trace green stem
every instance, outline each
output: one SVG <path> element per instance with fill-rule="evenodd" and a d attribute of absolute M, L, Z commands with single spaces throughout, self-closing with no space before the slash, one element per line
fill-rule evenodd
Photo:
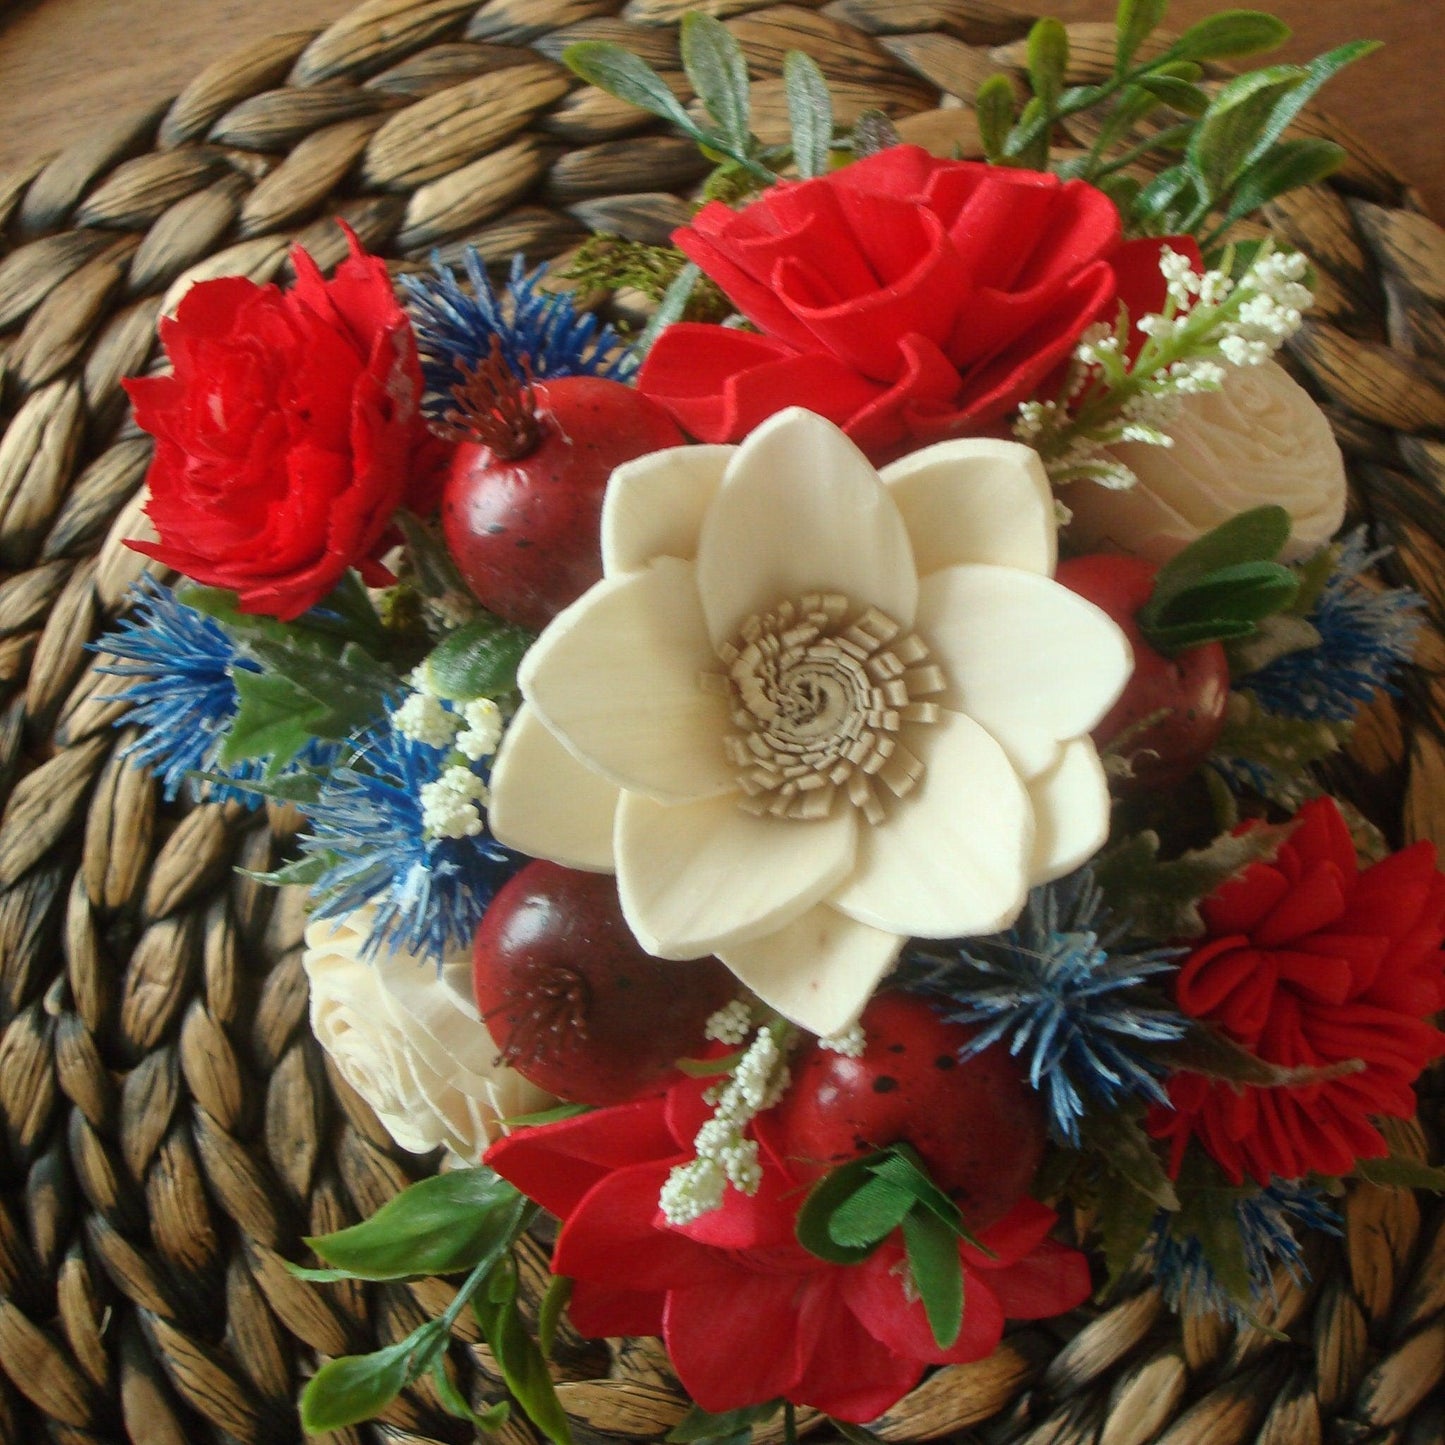
<path fill-rule="evenodd" d="M 796 1412 L 794 1404 L 790 1401 L 785 1401 L 783 1415 L 784 1445 L 798 1445 L 798 1438 L 796 1424 Z"/>

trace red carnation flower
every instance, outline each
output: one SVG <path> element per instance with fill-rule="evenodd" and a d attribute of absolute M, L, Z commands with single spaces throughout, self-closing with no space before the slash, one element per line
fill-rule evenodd
<path fill-rule="evenodd" d="M 1175 1171 L 1192 1136 L 1237 1184 L 1248 1174 L 1261 1183 L 1315 1173 L 1343 1176 L 1362 1158 L 1381 1157 L 1389 1151 L 1371 1116 L 1411 1117 L 1416 1107 L 1412 1085 L 1426 1064 L 1445 1049 L 1445 1035 L 1422 1020 L 1445 1005 L 1445 886 L 1432 844 L 1423 841 L 1360 871 L 1350 834 L 1334 800 L 1323 798 L 1307 803 L 1273 862 L 1255 863 L 1201 905 L 1209 939 L 1193 950 L 1175 982 L 1176 998 L 1183 1012 L 1211 1023 L 1262 1060 L 1288 1068 L 1329 1069 L 1358 1059 L 1364 1068 L 1303 1086 L 1241 1087 L 1181 1071 L 1169 1083 L 1173 1111 L 1157 1106 L 1150 1115 L 1151 1131 L 1171 1140 Z"/>
<path fill-rule="evenodd" d="M 159 332 L 174 374 L 126 382 L 139 425 L 156 437 L 147 510 L 161 540 L 131 545 L 196 581 L 237 591 L 243 610 L 292 619 L 327 596 L 349 567 L 358 566 L 369 583 L 391 580 L 374 560 L 395 510 L 406 500 L 425 509 L 425 496 L 406 497 L 411 475 L 423 483 L 435 472 L 437 459 L 419 415 L 422 380 L 410 323 L 397 303 L 383 261 L 364 253 L 350 230 L 351 254 L 327 282 L 305 251 L 292 252 L 297 281 L 289 293 L 236 276 L 200 283 L 185 294 L 174 319 L 162 321 Z"/>
<path fill-rule="evenodd" d="M 763 1144 L 761 1187 L 751 1198 L 729 1189 L 724 1206 L 685 1226 L 670 1226 L 659 1213 L 658 1198 L 671 1170 L 692 1158 L 692 1140 L 709 1113 L 700 1081 L 688 1079 L 659 1095 L 518 1132 L 492 1145 L 484 1161 L 564 1222 L 553 1258 L 554 1271 L 575 1280 L 569 1308 L 578 1330 L 593 1336 L 662 1335 L 678 1377 L 698 1405 L 716 1413 L 781 1397 L 855 1423 L 874 1419 L 915 1385 L 927 1364 L 972 1361 L 993 1352 L 1006 1318 L 1043 1318 L 1074 1308 L 1090 1293 L 1085 1256 L 1046 1238 L 1056 1216 L 1041 1204 L 1025 1199 L 981 1237 L 995 1257 L 962 1245 L 966 1303 L 960 1339 L 947 1351 L 937 1347 L 920 1301 L 905 1294 L 902 1245 L 890 1240 L 861 1264 L 842 1268 L 817 1258 L 798 1245 L 793 1229 L 806 1189 Z"/>
<path fill-rule="evenodd" d="M 768 416 L 792 404 L 806 407 L 838 423 L 865 450 L 876 455 L 900 445 L 983 431 L 1037 389 L 1066 358 L 1089 323 L 1113 319 L 1122 275 L 1162 297 L 1157 240 L 1122 244 L 1116 207 L 1095 187 L 1043 173 L 939 159 L 914 146 L 898 146 L 816 179 L 776 186 L 739 212 L 713 201 L 672 238 L 725 292 L 758 333 L 686 322 L 664 329 L 639 373 L 637 387 L 665 405 L 689 433 L 706 442 L 737 442 Z"/>

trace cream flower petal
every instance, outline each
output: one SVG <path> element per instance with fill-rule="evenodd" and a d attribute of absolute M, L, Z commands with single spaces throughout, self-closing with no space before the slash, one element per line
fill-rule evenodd
<path fill-rule="evenodd" d="M 551 623 L 526 656 L 518 675 L 522 691 L 544 722 L 580 758 L 627 791 L 670 802 L 713 796 L 736 788 L 735 771 L 725 757 L 721 741 L 730 717 L 726 697 L 704 692 L 698 679 L 704 670 L 717 671 L 717 659 L 708 642 L 692 564 L 664 556 L 645 571 L 601 581 Z"/>
<path fill-rule="evenodd" d="M 965 563 L 984 563 L 1017 568 L 1051 577 L 1057 560 L 1056 523 L 1052 489 L 1040 458 L 1030 447 L 987 437 L 943 442 L 907 455 L 880 472 L 903 517 L 913 546 L 918 574 L 923 578 L 942 567 Z"/>
<path fill-rule="evenodd" d="M 1030 882 L 1036 885 L 1065 875 L 1092 858 L 1108 839 L 1111 802 L 1105 772 L 1092 741 L 1084 736 L 1064 745 L 1055 766 L 1027 784 L 1035 815 L 1035 833 Z"/>
<path fill-rule="evenodd" d="M 917 600 L 917 574 L 904 522 L 874 469 L 837 426 L 811 413 L 792 407 L 767 420 L 740 445 L 703 525 L 697 560 L 699 587 L 710 635 L 716 646 L 732 640 L 746 619 L 811 592 L 842 593 L 860 607 L 874 606 L 905 628 L 912 626 Z"/>
<path fill-rule="evenodd" d="M 1012 569 L 966 565 L 942 569 L 921 582 L 918 629 L 949 684 L 938 701 L 981 722 L 1002 744 L 1026 779 L 1056 763 L 1058 743 L 1083 735 L 1096 725 L 1120 694 L 1133 669 L 1132 651 L 1122 630 L 1098 608 L 1049 579 Z"/>
<path fill-rule="evenodd" d="M 902 935 L 885 932 L 855 921 L 826 905 L 816 906 L 782 929 L 749 943 L 735 945 L 720 952 L 720 958 L 756 996 L 791 1021 L 822 1037 L 840 1033 L 854 1022 L 882 977 L 892 968 L 906 940 Z"/>
<path fill-rule="evenodd" d="M 642 456 L 615 469 L 607 485 L 601 517 L 601 546 L 604 574 L 609 577 L 643 569 L 654 557 L 665 556 L 695 560 L 702 520 L 717 491 L 727 465 L 738 448 L 724 445 L 694 445 L 667 449 Z"/>
<path fill-rule="evenodd" d="M 790 923 L 828 895 L 852 870 L 858 821 L 853 809 L 840 809 L 829 819 L 801 822 L 756 817 L 740 809 L 736 795 L 668 806 L 625 792 L 619 808 L 615 840 L 620 901 L 627 920 L 643 949 L 659 957 L 689 959 L 768 934 Z"/>
<path fill-rule="evenodd" d="M 886 820 L 861 832 L 855 874 L 828 900 L 833 906 L 858 921 L 889 932 L 922 937 L 944 938 L 993 932 L 1013 921 L 1027 894 L 1034 830 L 1030 798 L 1005 752 L 983 727 L 964 715 L 944 710 L 938 722 L 910 734 L 909 742 L 924 760 L 925 772 L 916 790 L 901 799 L 888 799 Z"/>
<path fill-rule="evenodd" d="M 524 703 L 506 730 L 492 770 L 488 825 L 496 839 L 523 853 L 583 871 L 614 872 L 612 837 L 620 791 L 617 786 L 576 759 L 541 721 L 534 709 Z"/>

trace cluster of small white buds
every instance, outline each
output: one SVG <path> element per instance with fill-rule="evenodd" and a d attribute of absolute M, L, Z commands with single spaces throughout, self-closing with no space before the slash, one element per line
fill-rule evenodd
<path fill-rule="evenodd" d="M 405 700 L 391 715 L 394 729 L 409 739 L 437 749 L 450 748 L 462 722 L 442 701 L 429 691 L 415 690 L 410 693 Z"/>
<path fill-rule="evenodd" d="M 742 1046 L 752 1028 L 752 1008 L 742 999 L 735 999 L 712 1014 L 706 1022 L 704 1033 L 706 1039 L 735 1047 Z"/>
<path fill-rule="evenodd" d="M 488 698 L 480 698 L 467 702 L 462 709 L 462 720 L 465 726 L 455 739 L 455 747 L 471 761 L 478 761 L 495 753 L 502 735 L 503 721 L 501 710 L 495 702 Z"/>
<path fill-rule="evenodd" d="M 861 1025 L 855 1024 L 835 1035 L 820 1037 L 818 1042 L 821 1048 L 838 1054 L 844 1057 L 856 1059 L 862 1057 L 866 1047 L 866 1039 Z"/>
<path fill-rule="evenodd" d="M 695 1159 L 672 1169 L 658 1199 L 663 1216 L 671 1225 L 684 1225 L 721 1206 L 728 1185 L 745 1194 L 755 1194 L 762 1180 L 757 1144 L 744 1135 L 755 1116 L 778 1102 L 787 1088 L 790 1076 L 781 1039 L 790 1036 L 791 1028 L 782 1022 L 763 1026 L 726 1081 L 708 1090 L 704 1097 L 715 1108 L 712 1117 L 701 1126 L 694 1140 Z M 710 1025 L 735 1007 L 731 1005 L 713 1015 Z"/>
<path fill-rule="evenodd" d="M 437 780 L 421 785 L 419 796 L 424 831 L 432 837 L 457 839 L 478 836 L 484 828 L 481 809 L 488 802 L 489 792 L 486 782 L 467 766 L 455 765 L 445 769 Z"/>

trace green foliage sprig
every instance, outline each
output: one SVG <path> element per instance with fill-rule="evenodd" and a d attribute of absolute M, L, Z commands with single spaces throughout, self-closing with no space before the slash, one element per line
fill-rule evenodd
<path fill-rule="evenodd" d="M 975 105 L 986 154 L 994 164 L 1046 170 L 1095 183 L 1117 202 L 1129 230 L 1136 234 L 1197 234 L 1206 253 L 1221 244 L 1230 227 L 1284 192 L 1325 178 L 1343 163 L 1347 153 L 1335 142 L 1314 138 L 1280 139 L 1307 103 L 1335 73 L 1378 48 L 1377 42 L 1359 41 L 1341 46 L 1305 65 L 1276 65 L 1233 78 L 1212 92 L 1202 84 L 1205 63 L 1271 51 L 1290 37 L 1289 28 L 1270 14 L 1247 10 L 1228 10 L 1198 22 L 1150 58 L 1139 60 L 1140 51 L 1165 17 L 1168 0 L 1121 0 L 1116 17 L 1117 38 L 1113 73 L 1096 84 L 1065 86 L 1070 55 L 1067 30 L 1055 19 L 1037 21 L 1027 41 L 1027 74 L 1032 96 L 1018 112 L 1010 79 L 998 74 L 979 87 Z M 1087 154 L 1053 164 L 1050 144 L 1058 123 L 1088 114 L 1098 126 Z M 1137 163 L 1158 155 L 1180 157 L 1144 185 L 1126 172 Z"/>

